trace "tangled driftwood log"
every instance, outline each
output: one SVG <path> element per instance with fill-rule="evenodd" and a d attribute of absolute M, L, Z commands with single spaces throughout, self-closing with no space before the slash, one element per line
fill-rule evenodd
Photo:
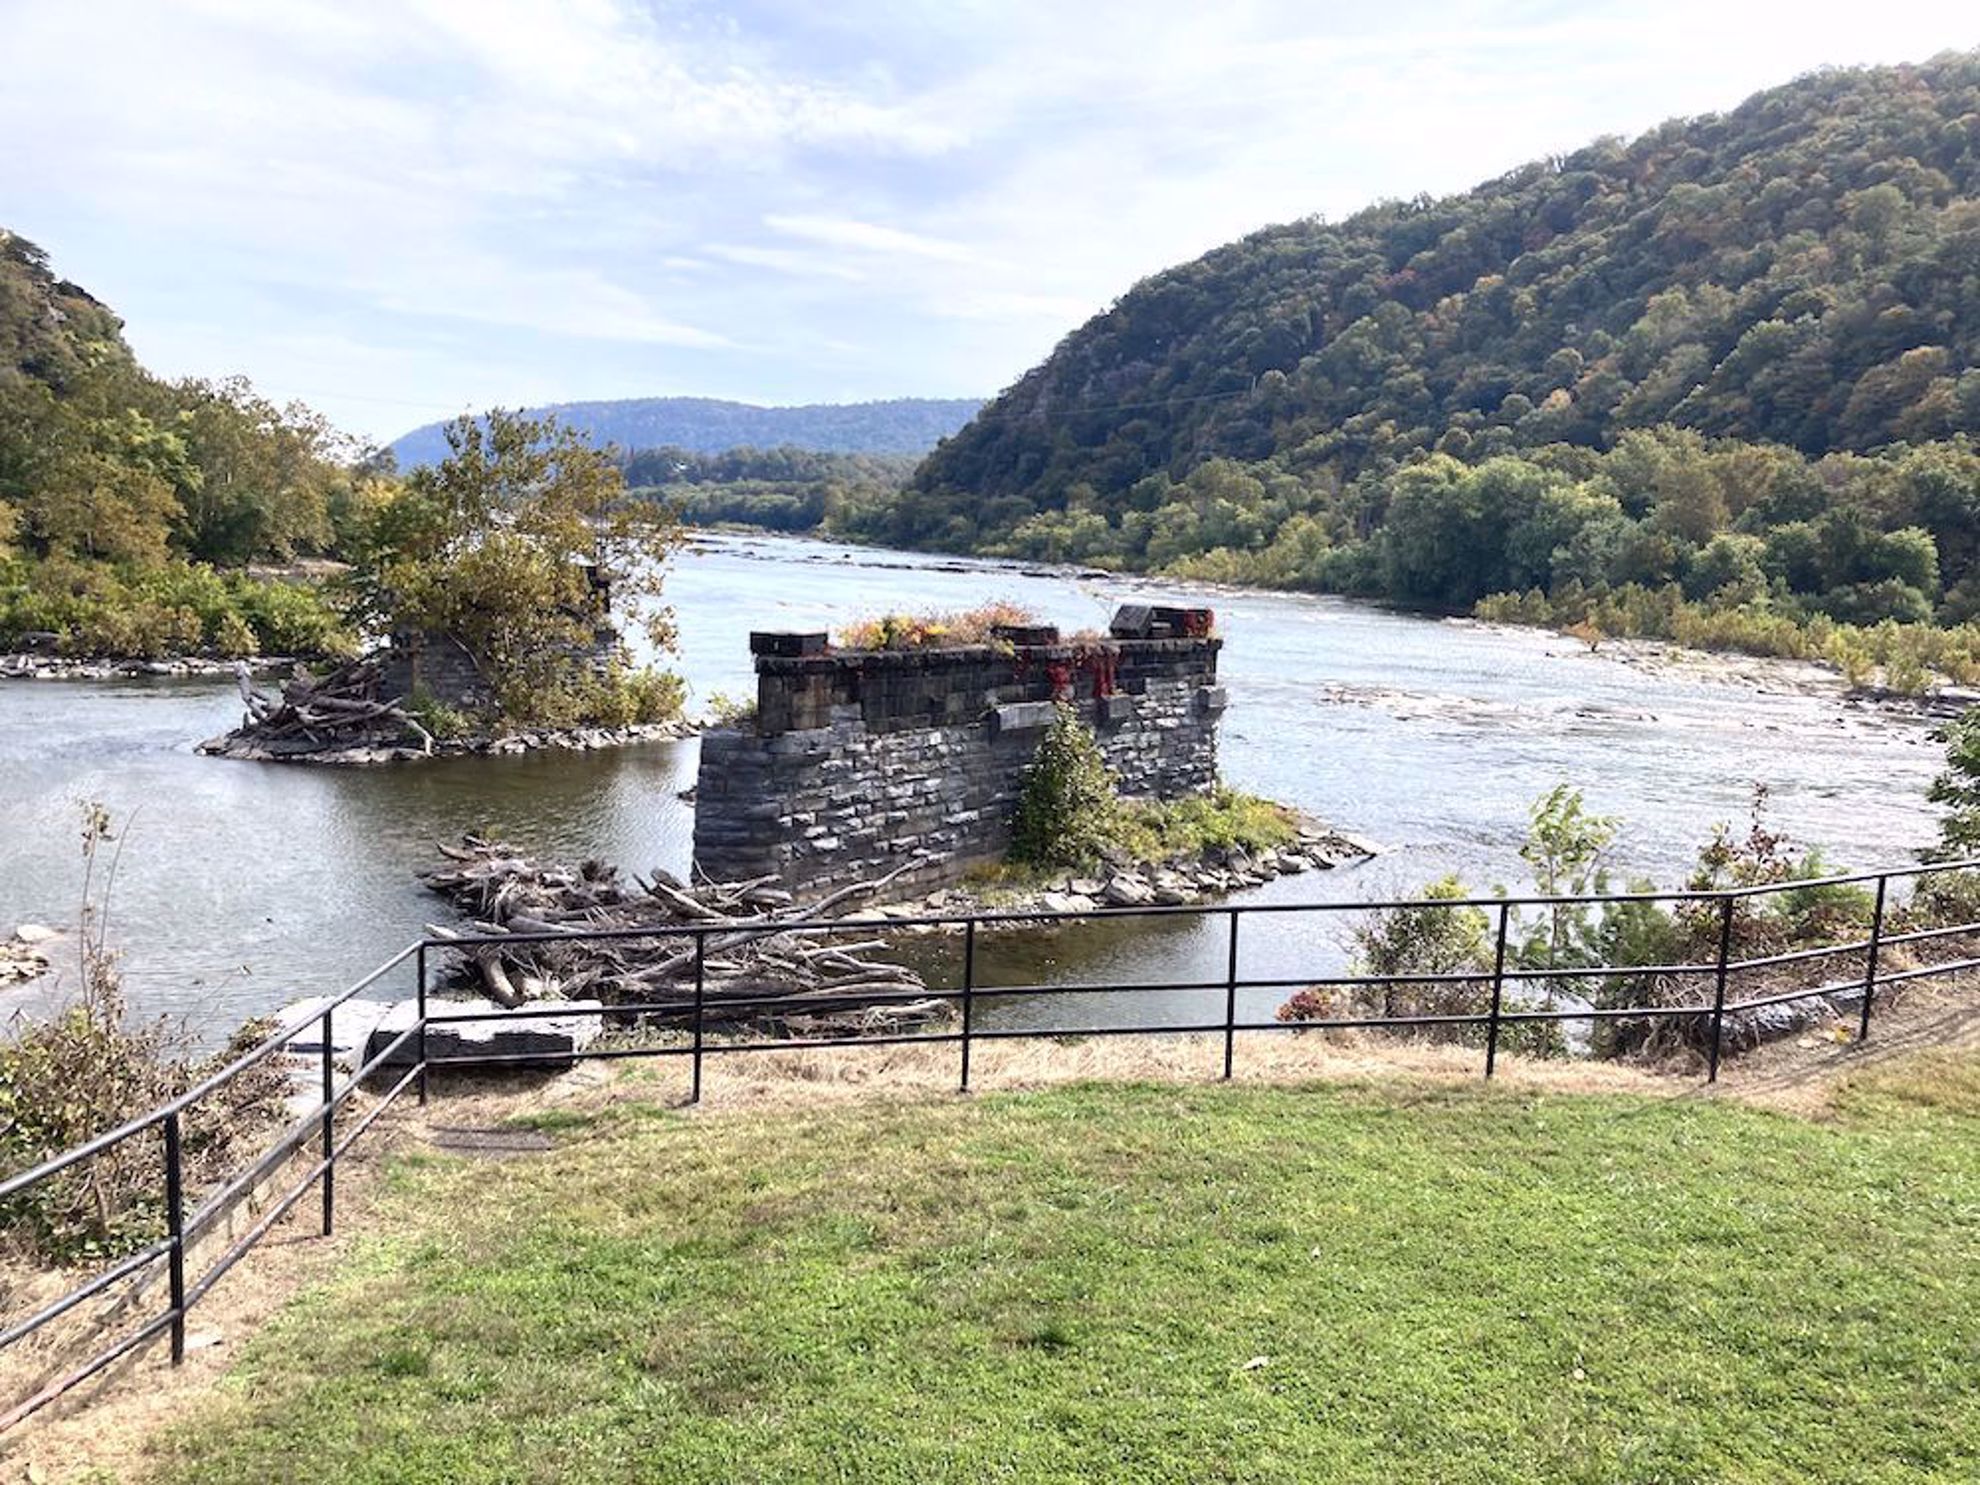
<path fill-rule="evenodd" d="M 816 927 L 856 900 L 872 896 L 919 860 L 911 857 L 886 877 L 848 887 L 802 907 L 768 878 L 747 882 L 685 884 L 662 871 L 626 882 L 615 867 L 591 860 L 571 868 L 539 864 L 501 843 L 468 836 L 459 847 L 441 846 L 450 864 L 421 875 L 422 884 L 447 898 L 469 920 L 458 928 L 431 926 L 434 936 L 508 939 L 461 949 L 461 978 L 501 1005 L 583 998 L 640 1010 L 627 1018 L 660 1025 L 685 1025 L 694 1014 L 698 936 L 704 1023 L 710 1027 L 754 1026 L 805 1035 L 887 1031 L 942 1018 L 949 1003 L 926 996 L 926 983 L 912 967 L 879 957 L 891 948 L 883 939 L 822 932 Z M 705 926 L 705 934 L 639 932 Z"/>
<path fill-rule="evenodd" d="M 245 712 L 240 730 L 206 745 L 204 750 L 246 757 L 277 758 L 362 750 L 389 756 L 431 756 L 436 743 L 432 735 L 404 706 L 405 698 L 379 698 L 380 667 L 370 659 L 344 664 L 319 677 L 299 664 L 275 697 L 255 687 L 246 663 L 237 664 L 235 673 Z"/>

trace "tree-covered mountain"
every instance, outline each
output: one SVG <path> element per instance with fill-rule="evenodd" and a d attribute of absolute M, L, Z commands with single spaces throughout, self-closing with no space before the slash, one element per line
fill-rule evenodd
<path fill-rule="evenodd" d="M 44 633 L 89 655 L 166 654 L 204 647 L 294 653 L 322 648 L 331 628 L 326 608 L 308 591 L 255 582 L 240 571 L 248 565 L 328 552 L 360 496 L 354 446 L 302 405 L 271 405 L 243 381 L 164 380 L 142 369 L 123 340 L 119 318 L 89 293 L 57 276 L 40 247 L 0 228 L 0 645 Z"/>
<path fill-rule="evenodd" d="M 1374 594 L 1456 608 L 1502 589 L 1581 599 L 1631 589 L 1682 601 L 1760 608 L 1790 619 L 1963 618 L 1980 610 L 1980 459 L 1971 440 L 1980 430 L 1980 52 L 1903 67 L 1821 72 L 1758 95 L 1728 113 L 1668 123 L 1632 141 L 1605 139 L 1446 199 L 1383 202 L 1337 224 L 1313 219 L 1266 229 L 1136 285 L 934 451 L 900 500 L 860 512 L 859 532 L 874 539 Z"/>
<path fill-rule="evenodd" d="M 922 455 L 961 426 L 981 407 L 981 400 L 905 398 L 861 403 L 768 407 L 708 398 L 665 397 L 611 401 L 566 403 L 526 410 L 525 417 L 551 416 L 600 445 L 610 444 L 629 451 L 669 447 L 710 455 L 741 447 L 767 449 L 782 446 L 845 454 Z M 403 468 L 434 462 L 445 455 L 444 424 L 434 423 L 411 431 L 390 447 Z"/>

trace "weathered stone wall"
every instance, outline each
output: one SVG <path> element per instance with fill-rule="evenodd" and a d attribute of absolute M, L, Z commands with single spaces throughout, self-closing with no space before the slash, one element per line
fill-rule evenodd
<path fill-rule="evenodd" d="M 449 706 L 473 711 L 494 705 L 493 688 L 466 647 L 450 636 L 444 635 L 396 634 L 380 658 L 379 695 L 391 698 L 427 697 Z M 594 630 L 589 645 L 571 652 L 577 661 L 596 675 L 604 676 L 623 653 L 617 629 L 603 623 Z"/>
<path fill-rule="evenodd" d="M 489 704 L 492 699 L 488 685 L 467 648 L 449 637 L 396 636 L 381 658 L 379 696 L 389 698 L 429 697 L 446 705 L 471 709 Z"/>
<path fill-rule="evenodd" d="M 695 833 L 696 865 L 717 880 L 776 876 L 795 893 L 812 896 L 886 872 L 919 853 L 927 858 L 900 881 L 925 888 L 956 880 L 971 866 L 1003 856 L 1022 776 L 1060 699 L 1073 704 L 1094 732 L 1125 793 L 1166 798 L 1209 790 L 1216 778 L 1216 726 L 1226 700 L 1215 679 L 1220 639 L 1199 637 L 1125 638 L 1081 646 L 1047 643 L 893 652 L 758 654 L 758 713 L 754 727 L 713 729 L 703 734 Z M 757 636 L 753 647 L 798 649 L 798 636 Z"/>

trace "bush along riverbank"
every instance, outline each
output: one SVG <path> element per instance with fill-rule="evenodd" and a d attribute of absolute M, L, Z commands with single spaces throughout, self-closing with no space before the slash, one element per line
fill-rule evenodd
<path fill-rule="evenodd" d="M 1512 909 L 1508 911 L 1501 1008 L 1508 1013 L 1568 1013 L 1570 1020 L 1506 1021 L 1499 1033 L 1500 1048 L 1533 1056 L 1577 1055 L 1691 1064 L 1715 1039 L 1716 960 L 1723 949 L 1736 971 L 1726 999 L 1734 1004 L 1809 991 L 1807 997 L 1726 1012 L 1721 1049 L 1730 1053 L 1820 1028 L 1847 1040 L 1863 1007 L 1876 895 L 1868 885 L 1825 880 L 1842 874 L 1814 848 L 1800 848 L 1767 824 L 1765 788 L 1757 789 L 1745 833 L 1722 824 L 1702 849 L 1682 892 L 1767 891 L 1732 899 L 1647 901 L 1653 882 L 1614 882 L 1605 859 L 1619 822 L 1586 811 L 1579 791 L 1562 784 L 1534 803 L 1523 855 L 1540 897 L 1608 897 Z M 1449 876 L 1423 887 L 1415 903 L 1371 913 L 1355 929 L 1351 972 L 1373 983 L 1318 986 L 1297 992 L 1278 1009 L 1278 1020 L 1293 1024 L 1365 1017 L 1472 1017 L 1490 1012 L 1499 960 L 1492 896 Z M 1885 979 L 1901 979 L 1904 971 L 1964 958 L 1980 943 L 1980 883 L 1969 869 L 1922 876 L 1883 905 L 1884 952 L 1876 962 Z M 1410 1027 L 1411 1036 L 1483 1046 L 1485 1026 L 1463 1024 Z M 1942 860 L 1964 859 L 1972 843 L 1958 839 L 1958 811 L 1948 822 Z M 1949 782 L 1965 767 L 1956 747 L 1951 771 L 1933 788 L 1935 801 L 1958 804 Z M 1877 1002 L 1888 1009 L 1904 992 L 1901 984 L 1880 987 Z M 1615 1015 L 1632 1009 L 1689 1013 L 1640 1019 Z M 1912 931 L 1937 933 L 1930 941 L 1903 942 Z M 1770 961 L 1740 970 L 1741 960 Z"/>
<path fill-rule="evenodd" d="M 1024 777 L 1012 822 L 1011 846 L 1003 862 L 980 868 L 962 883 L 880 910 L 894 916 L 981 910 L 1074 913 L 1155 906 L 1180 906 L 1258 885 L 1281 875 L 1334 867 L 1374 855 L 1378 847 L 1303 818 L 1283 805 L 1219 784 L 1207 793 L 1164 799 L 1123 797 L 1093 734 L 1070 705 L 1061 703 Z"/>
<path fill-rule="evenodd" d="M 585 750 L 686 737 L 696 729 L 681 713 L 682 688 L 676 676 L 607 663 L 598 670 L 571 676 L 538 695 L 524 719 L 516 719 L 490 698 L 468 691 L 444 703 L 416 685 L 395 695 L 389 682 L 403 681 L 387 651 L 318 676 L 299 666 L 275 696 L 255 688 L 244 666 L 236 669 L 245 711 L 240 728 L 200 744 L 200 753 L 246 761 L 361 766 L 461 755 L 511 755 L 540 750 Z"/>

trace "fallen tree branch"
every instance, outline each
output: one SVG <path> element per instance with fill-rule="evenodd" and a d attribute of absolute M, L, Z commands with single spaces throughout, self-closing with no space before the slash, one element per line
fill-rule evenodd
<path fill-rule="evenodd" d="M 474 937 L 517 941 L 462 946 L 459 980 L 509 1008 L 532 1000 L 583 997 L 640 1009 L 633 1020 L 680 1025 L 691 1019 L 698 998 L 704 1025 L 792 1029 L 791 1012 L 801 1011 L 806 1030 L 839 1035 L 936 1019 L 951 1012 L 946 1002 L 927 997 L 924 979 L 912 966 L 888 960 L 890 941 L 870 935 L 822 941 L 835 909 L 882 891 L 924 858 L 909 856 L 883 877 L 846 886 L 815 903 L 797 905 L 763 878 L 723 884 L 699 877 L 691 888 L 662 871 L 624 883 L 614 867 L 592 860 L 571 868 L 535 863 L 502 843 L 467 836 L 460 845 L 437 848 L 445 863 L 422 875 L 422 883 L 461 910 Z M 434 925 L 434 938 L 459 939 L 463 931 Z"/>

